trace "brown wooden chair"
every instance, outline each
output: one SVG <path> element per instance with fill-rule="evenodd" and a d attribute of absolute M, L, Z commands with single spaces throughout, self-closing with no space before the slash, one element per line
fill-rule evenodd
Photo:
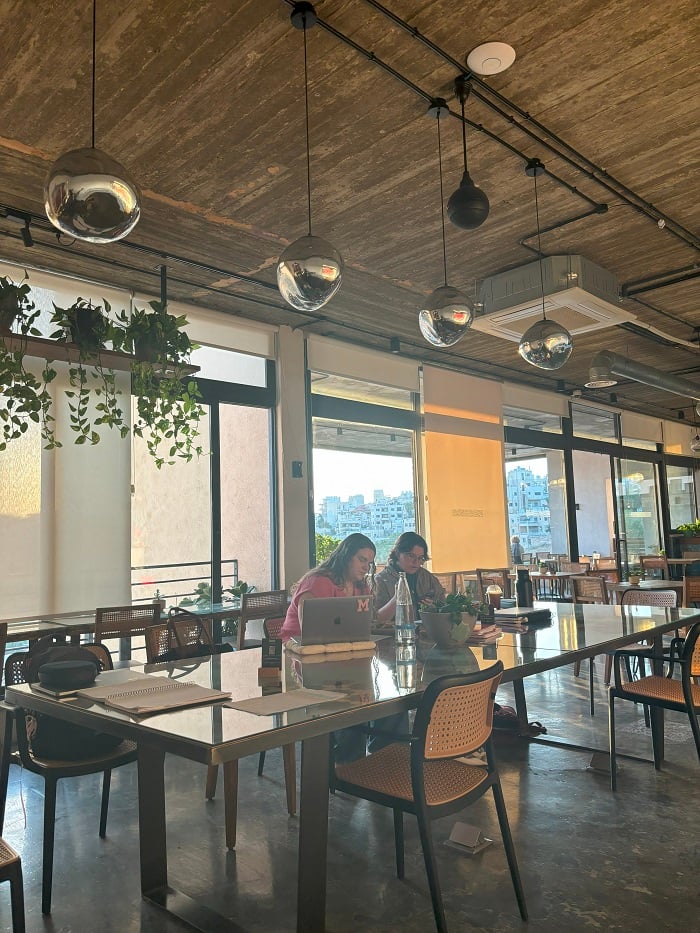
<path fill-rule="evenodd" d="M 51 908 L 57 783 L 60 779 L 98 773 L 103 773 L 99 831 L 100 838 L 105 838 L 112 768 L 127 764 L 136 760 L 136 743 L 125 740 L 107 752 L 78 760 L 67 761 L 42 758 L 34 754 L 27 728 L 27 720 L 24 709 L 18 708 L 13 711 L 17 742 L 17 751 L 10 756 L 9 741 L 4 743 L 3 760 L 0 764 L 0 798 L 3 802 L 3 814 L 9 776 L 9 764 L 14 763 L 44 778 L 44 804 L 42 870 L 42 912 L 49 915 Z M 30 652 L 16 652 L 5 660 L 5 685 L 26 683 L 26 662 Z M 111 655 L 103 645 L 85 645 L 98 659 L 101 669 L 112 669 Z"/>
<path fill-rule="evenodd" d="M 145 631 L 148 626 L 160 622 L 161 616 L 161 607 L 159 603 L 141 605 L 97 608 L 95 618 L 95 641 L 100 643 L 110 639 L 120 639 L 120 660 L 127 660 L 131 655 L 131 637 L 138 635 L 145 635 Z"/>
<path fill-rule="evenodd" d="M 590 564 L 581 562 L 574 562 L 567 560 L 562 560 L 560 563 L 560 568 L 561 572 L 580 575 L 586 574 L 590 568 Z"/>
<path fill-rule="evenodd" d="M 666 580 L 670 579 L 669 565 L 666 557 L 662 555 L 639 555 L 639 563 L 644 575 L 648 577 L 659 577 Z"/>
<path fill-rule="evenodd" d="M 572 599 L 574 603 L 596 604 L 594 603 L 608 604 L 609 600 L 606 581 L 603 576 L 591 572 L 584 575 L 572 575 L 569 580 Z M 589 681 L 590 713 L 594 716 L 594 685 L 593 681 L 594 665 L 595 658 L 590 658 Z M 575 661 L 574 666 L 574 676 L 579 677 L 581 661 Z"/>
<path fill-rule="evenodd" d="M 696 622 L 690 629 L 677 658 L 671 653 L 667 675 L 654 674 L 629 682 L 623 682 L 621 674 L 621 665 L 624 659 L 634 654 L 634 649 L 621 649 L 614 653 L 614 685 L 609 688 L 609 730 L 611 789 L 615 792 L 617 785 L 615 726 L 615 698 L 644 703 L 651 711 L 652 738 L 655 768 L 660 771 L 662 761 L 663 709 L 671 709 L 688 715 L 697 753 L 700 761 L 700 725 L 697 720 L 700 709 L 700 685 L 696 682 L 700 675 L 700 622 Z M 676 665 L 680 666 L 680 679 L 673 679 Z"/>
<path fill-rule="evenodd" d="M 12 933 L 25 933 L 25 920 L 23 882 L 21 862 L 20 856 L 6 843 L 4 839 L 0 838 L 0 882 L 6 881 L 10 882 L 12 920 Z"/>
<path fill-rule="evenodd" d="M 511 591 L 510 568 L 487 569 L 481 568 L 476 568 L 477 584 L 477 595 L 480 601 L 486 601 L 486 588 L 490 585 L 495 584 L 501 587 L 503 597 L 511 598 Z"/>
<path fill-rule="evenodd" d="M 687 608 L 694 608 L 700 604 L 700 576 L 686 576 L 683 577 L 683 606 Z"/>
<path fill-rule="evenodd" d="M 286 590 L 244 593 L 241 599 L 241 611 L 238 623 L 238 649 L 261 646 L 260 640 L 247 640 L 245 636 L 247 624 L 251 621 L 285 615 L 288 607 L 288 598 Z"/>
<path fill-rule="evenodd" d="M 610 583 L 620 583 L 620 574 L 618 565 L 616 559 L 611 557 L 599 558 L 596 562 L 596 566 L 591 568 L 590 573 L 601 576 Z"/>
<path fill-rule="evenodd" d="M 457 576 L 457 572 L 437 573 L 433 574 L 441 584 L 446 594 L 455 594 L 457 590 L 457 585 L 456 580 Z"/>
<path fill-rule="evenodd" d="M 443 676 L 428 685 L 419 702 L 412 733 L 366 757 L 336 766 L 330 779 L 335 789 L 393 809 L 397 876 L 404 878 L 403 812 L 416 815 L 438 933 L 446 933 L 447 928 L 429 822 L 461 810 L 492 789 L 506 856 L 522 919 L 527 921 L 527 910 L 491 740 L 494 700 L 503 669 L 502 663 L 498 662 L 485 670 L 474 673 Z M 459 759 L 483 747 L 486 753 L 486 767 L 465 763 Z"/>

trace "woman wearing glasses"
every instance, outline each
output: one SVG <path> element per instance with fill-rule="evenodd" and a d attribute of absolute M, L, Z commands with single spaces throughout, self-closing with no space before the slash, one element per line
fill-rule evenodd
<path fill-rule="evenodd" d="M 389 555 L 387 565 L 375 578 L 374 604 L 379 621 L 392 621 L 395 614 L 395 592 L 400 572 L 405 572 L 415 609 L 416 615 L 421 602 L 433 602 L 444 599 L 445 591 L 437 578 L 422 566 L 428 558 L 428 547 L 424 537 L 414 532 L 405 532 L 399 536 Z"/>

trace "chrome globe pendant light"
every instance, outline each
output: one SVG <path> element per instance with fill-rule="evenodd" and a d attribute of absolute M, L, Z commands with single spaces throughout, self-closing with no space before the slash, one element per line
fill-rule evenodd
<path fill-rule="evenodd" d="M 455 94 L 461 104 L 462 130 L 464 173 L 458 189 L 450 196 L 447 206 L 447 212 L 450 222 L 455 226 L 462 229 L 475 229 L 482 225 L 488 216 L 490 207 L 488 196 L 473 181 L 468 170 L 467 156 L 466 135 L 465 103 L 470 90 L 470 86 L 465 75 L 460 75 L 455 80 Z"/>
<path fill-rule="evenodd" d="M 563 326 L 552 320 L 546 319 L 544 281 L 540 235 L 540 226 L 537 190 L 537 177 L 544 172 L 544 167 L 539 159 L 530 159 L 526 167 L 526 174 L 534 179 L 538 247 L 543 319 L 530 327 L 523 335 L 519 344 L 518 352 L 525 361 L 543 370 L 556 370 L 562 367 L 570 357 L 573 347 L 571 334 Z"/>
<path fill-rule="evenodd" d="M 427 114 L 436 118 L 437 124 L 440 188 L 444 284 L 436 288 L 426 300 L 419 314 L 419 327 L 424 338 L 433 346 L 443 348 L 455 345 L 466 333 L 473 321 L 473 308 L 467 296 L 453 286 L 448 285 L 447 271 L 444 198 L 440 125 L 440 119 L 450 112 L 444 99 L 438 97 L 432 101 Z"/>
<path fill-rule="evenodd" d="M 280 293 L 290 306 L 300 311 L 315 311 L 325 305 L 339 289 L 342 281 L 343 261 L 339 252 L 325 239 L 312 235 L 311 210 L 311 189 L 307 46 L 307 29 L 313 27 L 318 20 L 312 3 L 296 2 L 291 13 L 291 22 L 294 27 L 303 30 L 305 109 L 306 123 L 307 198 L 308 216 L 308 234 L 294 241 L 280 255 L 277 267 L 277 280 Z"/>
<path fill-rule="evenodd" d="M 96 0 L 93 1 L 92 66 L 91 128 L 91 147 L 75 149 L 60 156 L 50 169 L 44 185 L 44 207 L 49 220 L 58 230 L 78 239 L 96 243 L 109 243 L 123 238 L 134 228 L 140 218 L 141 196 L 137 185 L 127 170 L 116 160 L 95 146 L 96 24 Z"/>

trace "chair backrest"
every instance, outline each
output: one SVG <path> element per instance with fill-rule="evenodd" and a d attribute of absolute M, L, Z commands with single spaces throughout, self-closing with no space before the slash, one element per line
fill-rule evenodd
<path fill-rule="evenodd" d="M 9 686 L 27 683 L 27 662 L 30 655 L 29 651 L 14 652 L 7 657 L 4 664 L 5 684 Z M 83 643 L 79 647 L 88 651 L 95 656 L 98 664 L 99 672 L 113 669 L 113 663 L 110 653 L 104 645 L 93 643 Z M 2 629 L 3 622 L 0 626 L 0 645 L 3 649 L 2 653 L 4 656 L 4 645 L 2 645 Z"/>
<path fill-rule="evenodd" d="M 683 678 L 686 694 L 690 693 L 691 678 L 696 678 L 700 677 L 700 621 L 692 625 L 688 631 L 682 649 L 681 657 L 684 662 Z"/>
<path fill-rule="evenodd" d="M 567 561 L 569 560 L 560 560 L 560 570 L 565 573 L 580 574 L 585 574 L 588 572 L 590 565 L 586 563 Z"/>
<path fill-rule="evenodd" d="M 485 670 L 474 673 L 443 676 L 429 683 L 417 708 L 412 734 L 422 741 L 415 743 L 414 750 L 419 759 L 451 758 L 466 754 L 482 746 L 489 738 L 492 730 L 494 701 L 503 670 L 503 663 L 499 661 Z"/>
<path fill-rule="evenodd" d="M 127 637 L 144 634 L 147 627 L 160 622 L 161 612 L 160 603 L 118 607 L 97 608 L 95 618 L 95 642 L 101 642 L 106 639 Z"/>
<path fill-rule="evenodd" d="M 510 568 L 502 568 L 492 569 L 476 568 L 477 584 L 477 595 L 480 600 L 485 601 L 486 597 L 485 593 L 486 589 L 489 585 L 495 584 L 500 586 L 502 590 L 502 595 L 507 598 L 511 598 L 511 591 Z"/>
<path fill-rule="evenodd" d="M 639 563 L 643 572 L 655 576 L 660 574 L 663 579 L 670 579 L 668 562 L 666 557 L 661 555 L 639 555 Z"/>
<path fill-rule="evenodd" d="M 683 606 L 687 608 L 693 608 L 696 604 L 700 603 L 700 577 L 696 576 L 689 576 L 685 575 L 683 579 Z"/>
<path fill-rule="evenodd" d="M 263 628 L 265 636 L 269 638 L 279 638 L 285 620 L 285 616 L 278 616 L 271 618 L 266 618 L 263 623 Z"/>
<path fill-rule="evenodd" d="M 208 654 L 219 653 L 221 646 L 215 644 L 208 620 L 179 607 L 172 607 L 169 611 L 168 621 L 147 626 L 145 633 L 147 662 L 151 664 L 163 660 L 184 659 L 188 657 L 203 657 Z"/>
<path fill-rule="evenodd" d="M 447 594 L 454 594 L 456 591 L 456 582 L 457 572 L 437 573 L 433 574 L 440 583 Z"/>
<path fill-rule="evenodd" d="M 572 597 L 574 603 L 601 603 L 606 604 L 609 602 L 606 583 L 605 579 L 601 576 L 590 574 L 584 575 L 572 575 L 569 579 Z"/>
<path fill-rule="evenodd" d="M 612 557 L 602 557 L 596 560 L 597 569 L 602 571 L 607 570 L 618 570 L 618 565 L 616 559 Z"/>
<path fill-rule="evenodd" d="M 675 608 L 677 605 L 677 592 L 672 589 L 667 590 L 661 589 L 645 589 L 633 587 L 622 592 L 619 602 L 626 605 L 640 605 Z"/>
<path fill-rule="evenodd" d="M 270 617 L 285 615 L 288 607 L 288 598 L 286 590 L 269 591 L 244 593 L 241 600 L 241 611 L 238 626 L 238 649 L 243 649 L 245 642 L 245 631 L 247 623 L 252 620 L 263 620 Z"/>

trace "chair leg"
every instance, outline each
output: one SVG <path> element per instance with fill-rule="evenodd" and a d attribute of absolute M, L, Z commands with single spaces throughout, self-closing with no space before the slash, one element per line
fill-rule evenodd
<path fill-rule="evenodd" d="M 297 793 L 296 784 L 296 753 L 294 743 L 286 744 L 282 749 L 286 795 L 288 814 L 293 817 L 296 813 L 296 797 Z"/>
<path fill-rule="evenodd" d="M 611 654 L 607 654 L 605 658 L 604 679 L 604 684 L 606 687 L 609 686 L 611 678 L 613 657 Z"/>
<path fill-rule="evenodd" d="M 258 766 L 258 770 L 257 772 L 259 777 L 263 775 L 265 760 L 266 752 L 262 750 L 259 754 Z"/>
<path fill-rule="evenodd" d="M 595 701 L 594 696 L 594 659 L 592 656 L 590 659 L 589 674 L 589 688 L 590 708 L 590 712 L 591 716 L 594 716 L 594 705 Z"/>
<path fill-rule="evenodd" d="M 617 784 L 616 760 L 615 741 L 615 724 L 614 701 L 614 695 L 611 690 L 609 697 L 609 760 L 611 783 L 611 790 L 616 792 Z"/>
<path fill-rule="evenodd" d="M 405 875 L 404 852 L 403 812 L 399 809 L 393 809 L 395 845 L 397 879 L 403 879 Z"/>
<path fill-rule="evenodd" d="M 690 721 L 691 729 L 692 730 L 696 746 L 696 751 L 700 760 L 700 725 L 696 714 L 692 708 L 688 708 L 688 712 Z"/>
<path fill-rule="evenodd" d="M 218 774 L 218 765 L 208 765 L 205 792 L 205 796 L 208 801 L 214 798 L 216 789 Z"/>
<path fill-rule="evenodd" d="M 580 661 L 575 661 L 573 667 L 574 676 L 577 677 L 580 675 L 580 671 L 581 663 Z"/>
<path fill-rule="evenodd" d="M 223 766 L 224 776 L 225 833 L 226 845 L 228 849 L 234 849 L 236 843 L 238 776 L 238 760 L 224 762 Z"/>
<path fill-rule="evenodd" d="M 105 838 L 108 813 L 109 801 L 111 782 L 111 769 L 103 771 L 101 806 L 100 817 L 99 834 L 100 838 Z"/>
<path fill-rule="evenodd" d="M 663 709 L 657 706 L 652 706 L 650 710 L 652 739 L 653 752 L 655 769 L 660 771 L 663 759 L 664 717 Z"/>
<path fill-rule="evenodd" d="M 23 880 L 21 862 L 18 861 L 10 877 L 12 926 L 13 933 L 25 933 L 25 912 L 24 903 Z"/>
<path fill-rule="evenodd" d="M 528 915 L 523 888 L 508 819 L 500 782 L 496 782 L 492 787 L 497 814 L 512 881 L 521 916 L 524 922 L 528 920 Z"/>
<path fill-rule="evenodd" d="M 42 914 L 50 914 L 51 908 L 54 844 L 55 818 L 57 781 L 47 778 L 45 784 L 43 843 L 42 866 Z"/>
<path fill-rule="evenodd" d="M 430 891 L 436 925 L 437 933 L 447 933 L 447 928 L 437 870 L 430 828 L 427 817 L 424 812 L 418 809 L 417 816 L 419 832 L 422 846 L 425 865 Z"/>

